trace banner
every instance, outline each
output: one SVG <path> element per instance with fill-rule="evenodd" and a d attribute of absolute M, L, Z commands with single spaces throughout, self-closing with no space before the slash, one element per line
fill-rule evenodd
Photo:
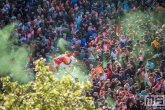
<path fill-rule="evenodd" d="M 68 68 L 68 67 L 73 65 L 73 64 L 77 62 L 76 58 L 71 54 L 69 53 L 65 53 L 67 54 L 63 54 L 54 59 L 54 62 L 64 69 Z"/>

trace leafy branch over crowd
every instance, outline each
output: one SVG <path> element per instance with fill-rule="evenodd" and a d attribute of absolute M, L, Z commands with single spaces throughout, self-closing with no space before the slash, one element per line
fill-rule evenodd
<path fill-rule="evenodd" d="M 45 110 L 49 108 L 51 110 L 71 110 L 74 108 L 78 110 L 90 110 L 94 109 L 93 101 L 92 97 L 88 97 L 83 94 L 87 92 L 88 92 L 92 85 L 88 82 L 86 83 L 76 82 L 72 80 L 67 76 L 60 80 L 53 77 L 52 72 L 49 71 L 49 67 L 45 65 L 45 61 L 44 59 L 40 59 L 35 62 L 36 68 L 37 73 L 35 82 L 30 82 L 26 84 L 21 85 L 17 82 L 10 82 L 10 78 L 8 77 L 4 77 L 0 79 L 3 83 L 3 90 L 1 95 L 0 93 L 0 109 L 13 110 L 17 109 L 30 110 Z"/>

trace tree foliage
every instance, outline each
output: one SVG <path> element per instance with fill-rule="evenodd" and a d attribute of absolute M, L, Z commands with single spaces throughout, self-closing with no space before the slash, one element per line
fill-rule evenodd
<path fill-rule="evenodd" d="M 82 92 L 88 92 L 90 87 L 91 87 L 91 83 L 87 82 L 87 83 L 76 82 L 72 80 L 67 76 L 60 80 L 53 77 L 52 72 L 49 71 L 49 67 L 47 66 L 46 65 L 44 59 L 40 59 L 35 62 L 37 74 L 36 73 L 36 78 L 35 82 L 30 82 L 26 84 L 21 85 L 17 82 L 10 82 L 10 78 L 8 77 L 4 77 L 0 79 L 3 83 L 3 91 L 1 95 L 0 93 L 0 109 L 11 110 L 48 110 L 46 109 L 53 110 L 93 110 L 94 108 L 93 101 L 92 97 L 88 97 L 82 94 Z"/>

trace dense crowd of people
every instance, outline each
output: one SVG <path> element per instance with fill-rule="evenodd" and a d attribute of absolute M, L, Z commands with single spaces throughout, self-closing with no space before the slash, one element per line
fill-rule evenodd
<path fill-rule="evenodd" d="M 165 18 L 161 18 L 161 20 L 154 21 L 153 17 L 148 17 L 148 22 L 142 23 L 143 19 L 137 18 L 142 20 L 126 27 L 132 31 L 127 31 L 122 32 L 123 28 L 124 22 L 128 22 L 127 19 L 121 19 L 128 13 L 135 14 L 139 9 L 143 12 L 156 13 L 160 13 L 165 5 L 165 0 L 102 0 L 95 1 L 93 0 L 63 0 L 59 1 L 55 0 L 18 0 L 16 1 L 2 0 L 0 11 L 0 29 L 13 22 L 17 22 L 16 32 L 18 33 L 18 41 L 13 41 L 14 45 L 19 45 L 27 47 L 30 53 L 28 62 L 26 68 L 31 72 L 35 72 L 33 62 L 37 59 L 43 57 L 48 63 L 59 50 L 57 43 L 59 38 L 63 39 L 71 44 L 70 48 L 75 56 L 82 61 L 89 71 L 89 76 L 93 86 L 90 91 L 90 95 L 94 98 L 96 108 L 99 108 L 103 110 L 109 110 L 110 108 L 108 104 L 107 97 L 110 97 L 114 102 L 114 106 L 111 110 L 151 110 L 150 106 L 147 106 L 145 100 L 144 101 L 146 95 L 164 95 L 165 91 Z M 131 30 L 131 26 L 141 23 L 140 28 L 146 29 L 143 36 L 137 35 L 136 30 Z M 146 46 L 152 47 L 149 51 L 153 53 L 153 57 L 147 57 L 146 53 L 148 52 Z M 103 67 L 103 61 L 107 61 L 107 66 Z M 11 35 L 11 41 L 15 36 L 14 31 Z M 121 20 L 123 24 L 119 24 Z M 155 109 L 156 107 L 156 101 L 155 104 Z"/>

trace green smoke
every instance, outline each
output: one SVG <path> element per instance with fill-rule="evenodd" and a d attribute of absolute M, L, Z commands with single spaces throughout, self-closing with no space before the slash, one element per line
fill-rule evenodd
<path fill-rule="evenodd" d="M 155 31 L 152 27 L 155 25 L 156 26 L 157 22 L 156 24 L 157 20 L 163 22 L 164 17 L 164 11 L 158 13 L 158 12 L 149 13 L 140 11 L 137 10 L 135 13 L 125 13 L 125 14 L 117 24 L 121 26 L 121 35 L 123 35 L 125 31 L 126 33 L 128 38 L 132 37 L 131 33 L 133 33 L 136 35 L 133 38 L 133 43 L 132 47 L 131 45 L 130 47 L 132 51 L 133 45 L 134 45 L 138 43 L 140 43 L 141 36 L 143 36 L 144 40 L 148 41 L 146 40 L 149 38 L 151 38 L 151 36 L 155 36 Z M 150 58 L 155 54 L 157 53 L 153 52 L 153 48 L 151 46 L 151 41 L 144 43 L 145 47 L 145 60 L 143 64 L 146 62 L 147 58 Z M 134 47 L 136 50 L 137 55 L 139 54 L 140 46 L 141 45 L 137 45 L 137 47 Z M 149 30 L 152 31 L 149 33 L 145 33 Z"/>
<path fill-rule="evenodd" d="M 57 45 L 58 45 L 59 50 L 61 54 L 65 53 L 66 51 L 70 51 L 71 53 L 71 47 L 70 49 L 71 45 L 71 44 L 62 38 L 61 37 L 58 41 Z"/>
<path fill-rule="evenodd" d="M 133 38 L 133 45 L 129 47 L 131 52 L 133 48 L 135 48 L 137 56 L 138 54 L 139 56 L 140 46 L 139 42 L 142 37 L 140 36 L 143 36 L 143 39 L 148 42 L 146 42 L 144 43 L 145 47 L 144 52 L 145 52 L 145 56 L 144 60 L 143 65 L 147 65 L 146 64 L 147 59 L 151 58 L 159 51 L 154 51 L 154 50 L 151 46 L 151 42 L 154 40 L 148 41 L 146 40 L 152 37 L 152 36 L 157 37 L 155 34 L 157 32 L 155 31 L 157 28 L 157 21 L 159 21 L 163 23 L 165 10 L 164 10 L 160 12 L 154 12 L 150 13 L 144 12 L 138 10 L 134 13 L 125 13 L 125 15 L 118 21 L 118 25 L 122 26 L 121 27 L 121 34 L 122 36 L 125 32 L 126 33 L 128 38 L 132 37 L 131 33 L 135 33 L 135 36 Z M 158 58 L 156 59 L 152 59 L 152 61 L 155 65 L 155 67 L 159 66 L 159 64 L 157 64 L 156 60 L 158 61 L 159 60 Z M 147 33 L 148 29 L 151 32 Z M 137 46 L 135 47 L 132 46 L 136 44 Z M 139 84 L 139 81 L 136 82 Z M 160 36 L 163 37 L 165 36 Z M 156 28 L 153 28 L 154 27 Z"/>
<path fill-rule="evenodd" d="M 60 78 L 63 78 L 65 76 L 69 76 L 70 78 L 74 80 L 75 78 L 79 78 L 77 79 L 82 82 L 86 82 L 88 79 L 88 75 L 84 73 L 86 72 L 83 72 L 83 70 L 80 70 L 82 69 L 76 66 L 73 67 L 70 67 L 65 70 L 61 68 L 60 68 L 58 72 L 54 74 L 54 77 L 62 79 Z"/>
<path fill-rule="evenodd" d="M 0 42 L 1 40 L 0 47 L 0 75 L 2 76 L 11 75 L 12 73 L 12 77 L 14 81 L 18 81 L 22 83 L 25 83 L 29 81 L 29 74 L 26 72 L 24 67 L 26 63 L 26 61 L 28 57 L 28 53 L 26 49 L 22 47 L 19 47 L 13 44 L 13 40 L 17 40 L 18 42 L 17 36 L 12 36 L 11 38 L 11 33 L 15 28 L 16 23 L 11 25 L 7 26 L 1 30 L 0 31 Z"/>

